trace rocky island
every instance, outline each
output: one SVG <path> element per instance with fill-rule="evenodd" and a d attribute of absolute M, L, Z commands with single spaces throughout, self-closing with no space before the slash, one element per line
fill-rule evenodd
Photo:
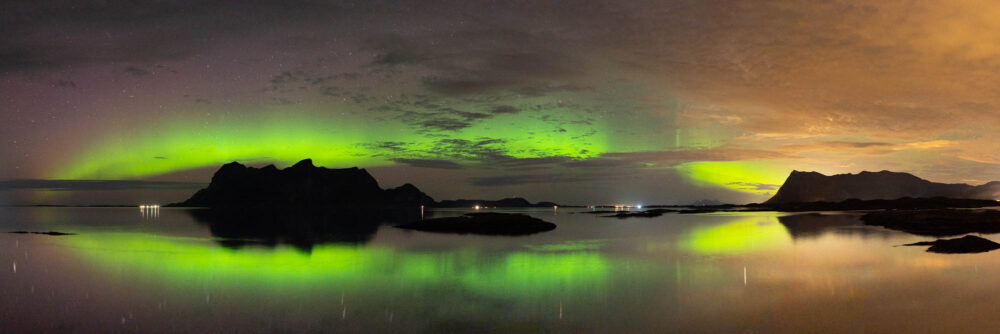
<path fill-rule="evenodd" d="M 892 210 L 868 213 L 860 218 L 867 225 L 880 226 L 913 234 L 929 236 L 951 236 L 972 233 L 1000 233 L 1000 211 L 990 210 L 938 209 L 932 210 Z"/>
<path fill-rule="evenodd" d="M 363 169 L 355 168 L 333 169 L 314 166 L 309 158 L 284 169 L 279 169 L 272 165 L 261 168 L 248 167 L 237 162 L 225 164 L 213 176 L 210 184 L 183 202 L 167 205 L 173 207 L 199 207 L 208 209 L 189 212 L 196 220 L 209 226 L 211 230 L 225 245 L 237 247 L 248 244 L 260 244 L 271 245 L 285 243 L 308 249 L 315 243 L 335 241 L 340 242 L 365 242 L 372 237 L 381 223 L 417 222 L 405 225 L 409 228 L 428 231 L 507 235 L 521 235 L 552 230 L 556 225 L 524 215 L 485 213 L 470 214 L 461 218 L 447 218 L 420 220 L 422 208 L 441 207 L 436 201 L 411 184 L 383 190 L 373 176 Z M 524 206 L 532 204 L 523 199 L 514 198 L 498 201 L 476 201 L 499 206 Z M 445 207 L 458 206 L 473 207 L 464 200 L 443 202 Z M 541 202 L 533 205 L 556 205 L 549 202 Z"/>
<path fill-rule="evenodd" d="M 952 239 L 939 239 L 934 241 L 911 243 L 903 246 L 930 246 L 926 252 L 950 254 L 977 253 L 988 252 L 1000 248 L 1000 244 L 983 238 L 969 235 L 963 237 Z"/>

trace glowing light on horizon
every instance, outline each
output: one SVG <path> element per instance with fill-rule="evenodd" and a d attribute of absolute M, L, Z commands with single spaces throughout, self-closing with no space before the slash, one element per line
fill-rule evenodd
<path fill-rule="evenodd" d="M 144 218 L 154 218 L 159 216 L 160 210 L 160 205 L 153 204 L 155 205 L 139 205 L 140 215 Z"/>
<path fill-rule="evenodd" d="M 736 191 L 761 195 L 769 195 L 774 193 L 787 177 L 790 171 L 785 164 L 777 161 L 754 161 L 705 161 L 684 163 L 675 167 L 681 174 L 687 177 L 696 185 L 712 187 L 721 187 Z"/>

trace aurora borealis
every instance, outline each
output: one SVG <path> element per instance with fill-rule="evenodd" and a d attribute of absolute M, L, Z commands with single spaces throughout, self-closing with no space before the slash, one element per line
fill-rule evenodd
<path fill-rule="evenodd" d="M 1000 48 L 993 18 L 1000 6 L 987 1 L 907 1 L 759 2 L 675 0 L 634 3 L 606 2 L 426 2 L 406 4 L 363 1 L 222 3 L 191 4 L 169 1 L 144 4 L 89 2 L 6 3 L 0 11 L 0 203 L 129 204 L 136 200 L 166 202 L 179 200 L 220 165 L 231 161 L 283 167 L 308 157 L 323 167 L 366 167 L 386 188 L 410 182 L 437 199 L 522 197 L 575 204 L 608 203 L 682 204 L 705 198 L 740 203 L 766 200 L 794 168 L 828 174 L 889 169 L 940 182 L 982 183 L 1000 178 L 996 135 L 998 95 L 995 86 Z"/>

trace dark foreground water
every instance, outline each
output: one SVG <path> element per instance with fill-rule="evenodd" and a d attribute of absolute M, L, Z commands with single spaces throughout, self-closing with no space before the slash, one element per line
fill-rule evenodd
<path fill-rule="evenodd" d="M 29 230 L 79 233 L 67 236 L 0 234 L 0 332 L 135 332 L 139 333 L 254 332 L 277 333 L 322 332 L 698 332 L 835 333 L 994 332 L 1000 325 L 995 312 L 1000 306 L 1000 252 L 965 255 L 927 254 L 922 247 L 896 247 L 901 244 L 930 239 L 861 225 L 855 215 L 789 215 L 772 213 L 678 215 L 620 220 L 572 213 L 583 209 L 521 211 L 558 224 L 556 231 L 524 237 L 496 237 L 432 234 L 385 227 L 355 243 L 339 244 L 226 247 L 184 209 L 162 209 L 156 214 L 141 213 L 137 208 L 0 208 L 0 231 Z M 454 215 L 460 211 L 437 212 L 437 216 Z"/>

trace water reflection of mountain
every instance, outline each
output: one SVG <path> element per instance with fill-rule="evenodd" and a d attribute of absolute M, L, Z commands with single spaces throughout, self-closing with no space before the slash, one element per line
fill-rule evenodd
<path fill-rule="evenodd" d="M 807 214 L 798 214 L 778 217 L 779 222 L 785 227 L 793 239 L 802 239 L 817 238 L 827 233 L 832 233 L 852 235 L 858 235 L 864 237 L 879 237 L 884 238 L 888 236 L 891 232 L 885 230 L 872 228 L 864 226 L 858 215 L 840 214 L 829 214 L 809 213 Z"/>
<path fill-rule="evenodd" d="M 386 213 L 342 210 L 330 211 L 248 211 L 195 209 L 186 211 L 198 222 L 208 226 L 213 236 L 225 247 L 236 248 L 248 246 L 267 246 L 271 247 L 283 244 L 291 245 L 304 250 L 311 250 L 314 245 L 328 243 L 350 243 L 359 244 L 368 242 L 373 238 L 380 225 L 386 223 L 399 223 L 418 219 L 419 216 L 410 217 L 407 213 L 397 212 Z"/>

